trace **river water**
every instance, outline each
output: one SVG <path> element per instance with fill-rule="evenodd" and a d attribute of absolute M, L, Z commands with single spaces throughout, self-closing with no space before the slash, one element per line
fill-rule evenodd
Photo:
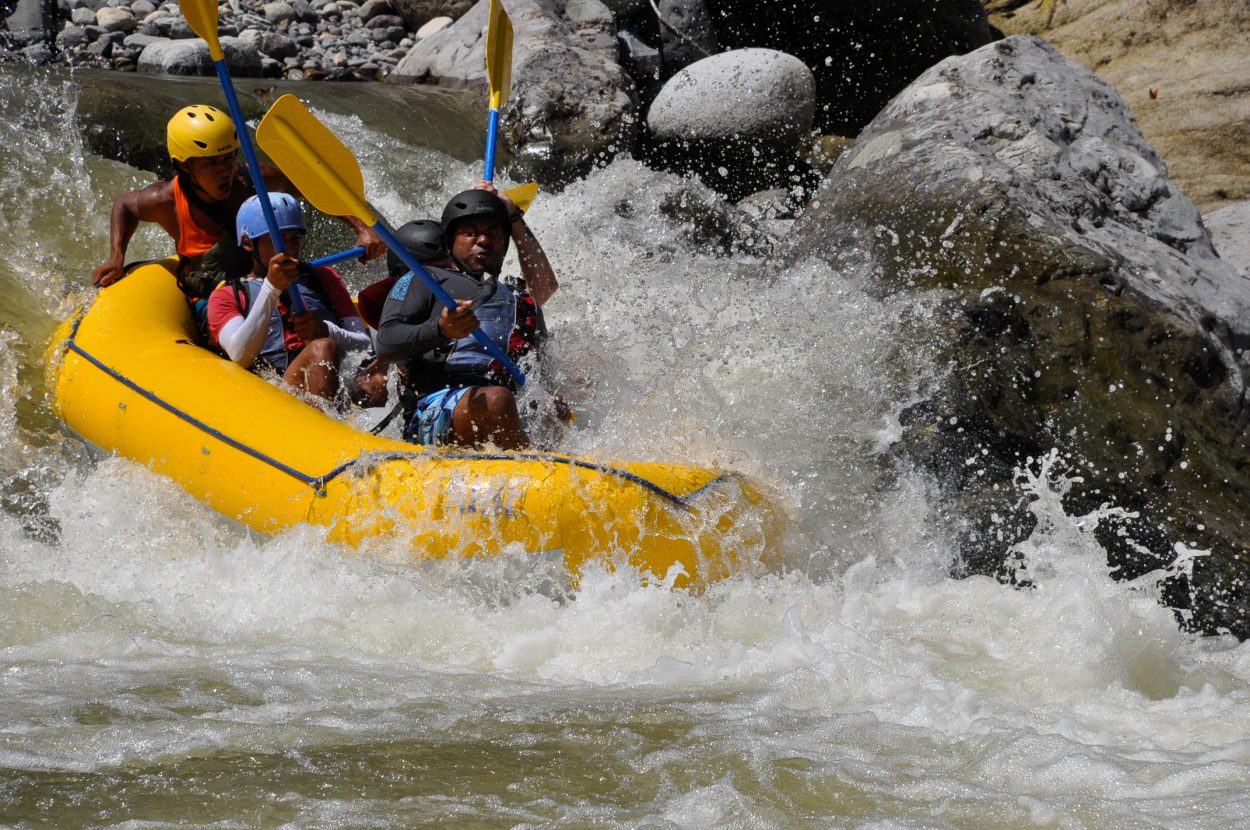
<path fill-rule="evenodd" d="M 568 595 L 542 589 L 503 562 L 454 561 L 419 569 L 343 551 L 307 526 L 264 539 L 220 518 L 169 482 L 126 460 L 94 457 L 57 425 L 43 386 L 43 350 L 53 326 L 90 294 L 89 272 L 106 254 L 108 209 L 114 195 L 152 180 L 150 174 L 92 155 L 79 137 L 78 82 L 65 75 L 0 73 L 0 735 L 0 827 L 388 827 L 907 828 L 1202 828 L 1246 826 L 1250 805 L 1250 646 L 1182 634 L 1156 597 L 1155 577 L 1115 583 L 1091 534 L 1099 516 L 1066 516 L 1058 503 L 1064 484 L 1041 458 L 1020 473 L 1020 491 L 1040 520 L 1021 550 L 1036 587 L 1018 591 L 987 579 L 949 580 L 953 549 L 932 520 L 925 481 L 882 464 L 899 412 L 937 369 L 907 337 L 924 312 L 871 298 L 845 277 L 815 263 L 780 272 L 679 217 L 713 197 L 700 187 L 621 158 L 558 195 L 542 194 L 529 215 L 563 282 L 546 311 L 558 347 L 554 375 L 570 390 L 580 417 L 558 448 L 605 457 L 679 460 L 740 470 L 772 488 L 794 520 L 779 569 L 734 577 L 696 595 L 643 584 L 633 574 L 592 569 Z M 369 123 L 349 114 L 354 87 L 316 90 L 340 104 L 325 120 L 361 158 L 371 198 L 392 222 L 437 214 L 445 198 L 480 175 L 475 134 L 453 155 L 403 135 L 401 110 Z M 132 259 L 166 254 L 169 241 L 146 229 L 131 247 Z M 310 243 L 324 251 L 346 241 L 332 222 L 317 223 Z M 357 289 L 377 274 L 357 267 L 346 274 Z"/>

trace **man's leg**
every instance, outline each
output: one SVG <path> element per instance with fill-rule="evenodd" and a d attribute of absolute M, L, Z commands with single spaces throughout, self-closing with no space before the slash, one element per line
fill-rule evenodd
<path fill-rule="evenodd" d="M 490 442 L 503 449 L 508 450 L 529 448 L 530 444 L 521 424 L 515 398 L 512 392 L 504 387 L 492 386 L 472 387 L 456 405 L 452 420 L 450 437 L 453 443 L 471 446 Z"/>

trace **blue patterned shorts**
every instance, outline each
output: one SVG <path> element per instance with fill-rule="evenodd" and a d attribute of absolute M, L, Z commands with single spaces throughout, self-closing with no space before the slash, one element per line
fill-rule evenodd
<path fill-rule="evenodd" d="M 440 390 L 423 396 L 418 400 L 415 412 L 405 428 L 404 439 L 427 447 L 446 444 L 450 433 L 453 413 L 458 403 L 473 387 L 460 387 Z"/>

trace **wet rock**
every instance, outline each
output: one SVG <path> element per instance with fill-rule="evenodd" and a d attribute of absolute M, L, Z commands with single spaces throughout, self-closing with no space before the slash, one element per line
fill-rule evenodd
<path fill-rule="evenodd" d="M 373 29 L 386 29 L 398 26 L 402 28 L 403 24 L 403 19 L 395 15 L 387 14 L 376 14 L 365 23 L 366 28 Z"/>
<path fill-rule="evenodd" d="M 1014 37 L 933 66 L 891 102 L 844 153 L 790 235 L 789 256 L 821 258 L 877 293 L 914 297 L 916 329 L 900 339 L 933 356 L 929 364 L 941 368 L 923 399 L 903 412 L 895 456 L 932 474 L 962 551 L 956 574 L 985 573 L 1027 583 L 1015 568 L 1012 549 L 1036 524 L 1014 482 L 1023 470 L 1049 465 L 1064 477 L 1054 485 L 1069 515 L 1086 516 L 1089 531 L 1108 551 L 1109 569 L 1118 578 L 1134 578 L 1169 566 L 1183 549 L 1210 550 L 1165 581 L 1165 597 L 1194 628 L 1250 636 L 1250 526 L 1244 507 L 1250 497 L 1246 349 L 1250 344 L 1250 278 L 1216 256 L 1197 211 L 1168 178 L 1163 161 L 1142 137 L 1120 95 L 1037 37 Z"/>
<path fill-rule="evenodd" d="M 689 65 L 718 52 L 716 34 L 709 12 L 703 0 L 659 0 L 658 7 L 661 22 L 660 33 L 664 75 L 670 76 Z"/>
<path fill-rule="evenodd" d="M 277 32 L 270 32 L 263 36 L 260 51 L 266 56 L 278 60 L 288 57 L 293 57 L 298 54 L 299 48 L 292 38 Z"/>
<path fill-rule="evenodd" d="M 812 73 L 798 58 L 771 50 L 751 49 L 719 54 L 692 64 L 667 81 L 648 110 L 647 123 L 653 143 L 648 157 L 663 166 L 697 173 L 710 185 L 737 198 L 754 191 L 784 184 L 797 162 L 796 146 L 812 127 L 815 91 Z"/>
<path fill-rule="evenodd" d="M 95 11 L 89 8 L 84 7 L 80 7 L 72 10 L 71 15 L 71 20 L 73 24 L 80 27 L 93 25 L 97 25 L 97 15 Z"/>
<path fill-rule="evenodd" d="M 82 27 L 74 25 L 70 25 L 57 34 L 56 43 L 59 49 L 64 50 L 86 45 L 90 39 L 85 31 Z"/>
<path fill-rule="evenodd" d="M 16 0 L 16 2 L 6 2 L 0 6 L 0 14 L 3 18 L 0 28 L 0 48 L 7 42 L 36 45 L 36 41 L 52 40 L 60 26 L 55 11 L 55 6 L 38 0 Z M 22 48 L 21 53 L 27 61 L 37 64 L 45 63 L 51 58 L 45 55 L 43 50 Z"/>
<path fill-rule="evenodd" d="M 96 14 L 96 23 L 111 32 L 131 32 L 138 26 L 138 22 L 129 9 L 106 7 L 99 10 Z"/>
<path fill-rule="evenodd" d="M 502 113 L 499 158 L 515 179 L 536 179 L 553 186 L 572 180 L 631 144 L 635 127 L 632 83 L 618 63 L 615 30 L 609 11 L 597 0 L 515 0 L 507 7 L 515 32 L 511 96 Z M 417 43 L 389 77 L 388 81 L 429 83 L 458 88 L 471 88 L 487 94 L 483 40 L 488 4 L 480 3 L 454 24 Z"/>
<path fill-rule="evenodd" d="M 39 66 L 44 65 L 52 61 L 54 54 L 49 46 L 43 43 L 35 43 L 20 49 L 18 53 L 22 60 L 34 66 Z"/>
<path fill-rule="evenodd" d="M 139 72 L 178 75 L 215 75 L 216 71 L 206 45 L 201 39 L 159 41 L 148 45 L 139 56 L 138 67 Z M 230 72 L 236 76 L 259 77 L 262 73 L 260 52 L 239 38 L 223 37 L 220 41 Z"/>
<path fill-rule="evenodd" d="M 297 19 L 297 15 L 294 8 L 290 3 L 284 2 L 272 2 L 263 4 L 262 9 L 265 18 L 269 23 L 276 24 L 287 22 Z"/>
<path fill-rule="evenodd" d="M 379 16 L 394 16 L 392 7 L 389 0 L 368 0 L 360 7 L 359 16 L 362 21 L 368 22 Z"/>
<path fill-rule="evenodd" d="M 146 47 L 163 39 L 142 34 L 129 34 L 125 37 L 123 42 L 126 47 L 137 48 L 140 52 Z"/>

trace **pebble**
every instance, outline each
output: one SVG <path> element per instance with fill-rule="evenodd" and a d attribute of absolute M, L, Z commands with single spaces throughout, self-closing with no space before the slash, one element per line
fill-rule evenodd
<path fill-rule="evenodd" d="M 237 36 L 261 54 L 261 69 L 267 77 L 306 80 L 374 81 L 383 79 L 418 41 L 454 22 L 448 17 L 434 18 L 415 31 L 408 28 L 391 0 L 222 0 L 219 10 L 219 36 Z M 135 71 L 143 50 L 156 43 L 198 37 L 184 18 L 176 0 L 60 0 L 69 15 L 52 41 L 55 50 L 42 45 L 7 54 L 0 46 L 0 63 L 8 56 L 33 63 L 51 63 Z"/>

